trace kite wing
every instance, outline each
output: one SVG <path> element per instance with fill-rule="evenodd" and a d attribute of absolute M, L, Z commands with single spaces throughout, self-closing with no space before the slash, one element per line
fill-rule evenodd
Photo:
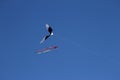
<path fill-rule="evenodd" d="M 48 52 L 53 50 L 59 47 L 57 46 L 52 46 L 50 47 L 49 47 L 39 50 L 36 51 L 37 54 L 40 54 Z"/>
<path fill-rule="evenodd" d="M 53 29 L 47 24 L 46 23 L 46 28 L 50 34 L 51 35 L 53 35 Z"/>
<path fill-rule="evenodd" d="M 48 29 L 49 35 L 47 35 L 39 42 L 42 43 L 52 35 L 53 35 L 53 30 L 47 23 L 46 26 L 47 31 Z"/>
<path fill-rule="evenodd" d="M 46 39 L 50 37 L 50 35 L 46 35 L 41 41 L 40 43 L 43 43 Z"/>

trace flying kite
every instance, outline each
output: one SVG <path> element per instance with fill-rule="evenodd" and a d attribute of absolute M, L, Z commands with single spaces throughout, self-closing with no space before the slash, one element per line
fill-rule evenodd
<path fill-rule="evenodd" d="M 47 30 L 49 33 L 49 34 L 44 37 L 40 42 L 41 43 L 42 43 L 51 36 L 53 35 L 53 30 L 47 23 L 45 26 Z"/>
<path fill-rule="evenodd" d="M 45 26 L 47 30 L 49 33 L 48 35 L 44 36 L 44 38 L 39 42 L 42 43 L 51 36 L 53 35 L 53 30 L 47 23 Z M 53 46 L 51 46 L 43 49 L 37 50 L 36 51 L 37 54 L 40 54 L 48 52 L 57 48 L 59 47 L 55 45 Z"/>

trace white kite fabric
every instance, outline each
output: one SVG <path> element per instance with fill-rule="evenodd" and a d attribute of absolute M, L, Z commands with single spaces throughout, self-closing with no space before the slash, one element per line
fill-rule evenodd
<path fill-rule="evenodd" d="M 47 30 L 49 33 L 48 35 L 44 36 L 44 38 L 40 41 L 40 45 L 42 42 L 43 44 L 45 40 L 49 38 L 49 37 L 53 35 L 53 30 L 47 23 L 45 26 Z M 37 50 L 36 51 L 37 54 L 40 54 L 48 52 L 57 48 L 59 47 L 55 45 L 53 46 L 47 47 L 43 49 Z"/>

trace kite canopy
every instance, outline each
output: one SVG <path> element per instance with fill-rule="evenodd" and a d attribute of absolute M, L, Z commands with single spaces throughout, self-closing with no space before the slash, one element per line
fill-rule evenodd
<path fill-rule="evenodd" d="M 51 35 L 53 35 L 53 29 L 47 24 L 46 23 L 46 28 L 50 34 Z"/>
<path fill-rule="evenodd" d="M 46 28 L 49 33 L 48 35 L 44 36 L 44 38 L 39 42 L 42 43 L 51 36 L 53 35 L 53 30 L 47 23 L 45 26 Z"/>

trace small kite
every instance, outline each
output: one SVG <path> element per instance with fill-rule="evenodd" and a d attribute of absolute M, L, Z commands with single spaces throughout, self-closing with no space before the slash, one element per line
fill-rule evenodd
<path fill-rule="evenodd" d="M 57 48 L 59 47 L 57 46 L 53 46 L 49 47 L 39 50 L 36 51 L 37 54 L 40 54 L 48 52 Z"/>
<path fill-rule="evenodd" d="M 53 30 L 47 23 L 46 26 L 45 26 L 49 33 L 49 34 L 44 37 L 40 42 L 41 43 L 42 43 L 51 36 L 53 35 Z"/>
<path fill-rule="evenodd" d="M 37 54 L 40 54 L 48 52 L 52 50 L 54 50 L 59 47 L 55 45 L 56 46 L 51 46 L 43 49 L 37 50 L 36 51 Z M 49 34 L 44 37 L 40 42 L 41 43 L 42 43 L 51 36 L 53 35 L 53 30 L 47 23 L 45 26 L 47 30 L 49 33 Z"/>

